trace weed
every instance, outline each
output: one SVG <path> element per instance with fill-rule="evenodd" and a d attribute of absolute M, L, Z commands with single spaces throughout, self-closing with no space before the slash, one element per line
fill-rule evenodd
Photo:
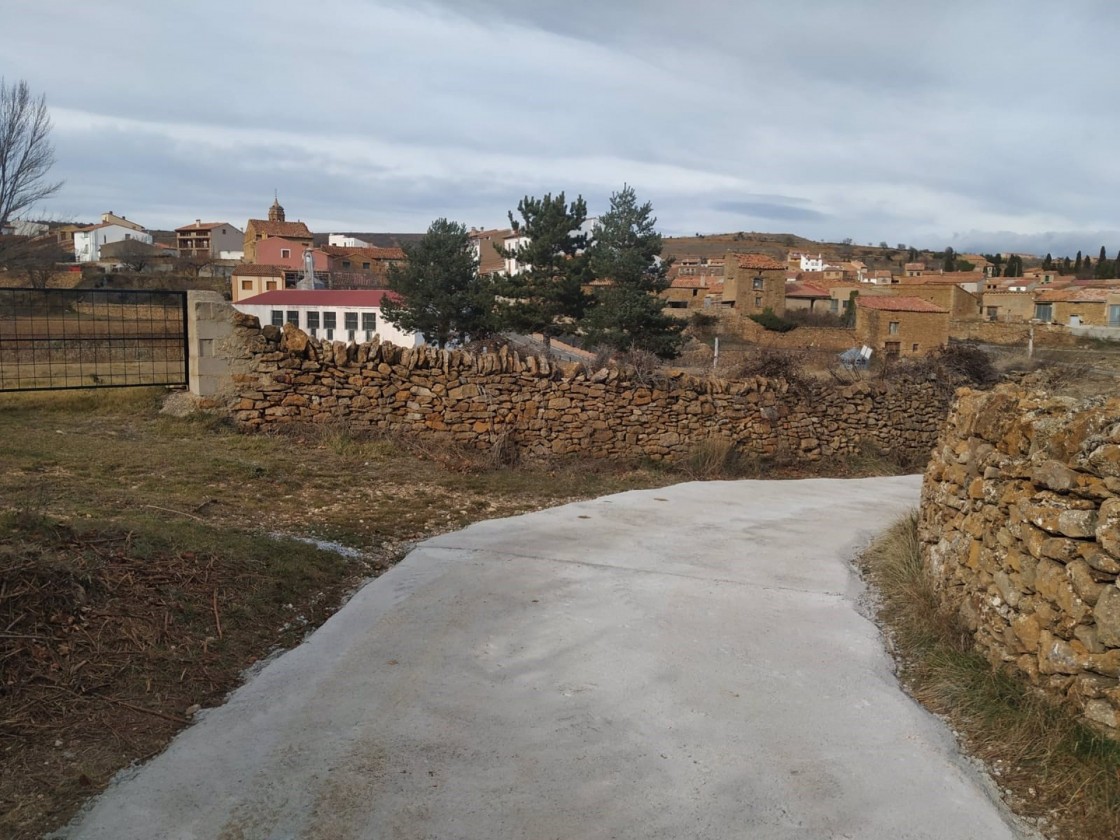
<path fill-rule="evenodd" d="M 686 474 L 693 479 L 704 480 L 739 477 L 743 469 L 743 461 L 740 453 L 732 442 L 725 438 L 717 438 L 713 437 L 699 442 L 691 450 L 680 466 Z"/>
<path fill-rule="evenodd" d="M 968 749 L 992 767 L 1002 788 L 1010 791 L 1009 804 L 1023 815 L 1045 818 L 1064 840 L 1093 840 L 1120 836 L 1120 744 L 1100 736 L 1078 721 L 1072 710 L 1046 698 L 1009 671 L 995 670 L 975 649 L 973 639 L 957 614 L 945 607 L 923 568 L 916 512 L 895 524 L 862 555 L 859 565 L 878 595 L 877 611 L 900 665 L 900 677 L 913 696 L 933 711 L 948 718 Z"/>

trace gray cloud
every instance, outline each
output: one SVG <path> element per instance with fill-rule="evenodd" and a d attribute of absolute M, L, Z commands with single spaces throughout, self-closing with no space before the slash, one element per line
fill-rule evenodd
<path fill-rule="evenodd" d="M 584 194 L 596 213 L 625 181 L 651 202 L 667 234 L 740 229 L 744 217 L 828 240 L 910 242 L 937 247 L 961 241 L 956 231 L 1012 231 L 1024 237 L 1062 236 L 1051 231 L 1101 231 L 1115 226 L 1113 198 L 1120 190 L 1110 139 L 1120 126 L 1108 103 L 1120 60 L 1112 45 L 1120 7 L 1095 0 L 1065 3 L 952 0 L 937 4 L 900 4 L 893 0 L 750 2 L 495 0 L 323 0 L 294 20 L 278 2 L 198 0 L 191 12 L 222 25 L 186 30 L 173 6 L 114 0 L 70 7 L 65 28 L 43 4 L 19 1 L 5 5 L 0 64 L 6 76 L 26 78 L 55 111 L 59 170 L 68 183 L 48 211 L 87 219 L 110 207 L 154 226 L 173 226 L 203 215 L 238 222 L 261 213 L 276 188 L 289 211 L 317 228 L 421 230 L 438 215 L 474 224 L 500 224 L 523 195 L 562 191 Z"/>

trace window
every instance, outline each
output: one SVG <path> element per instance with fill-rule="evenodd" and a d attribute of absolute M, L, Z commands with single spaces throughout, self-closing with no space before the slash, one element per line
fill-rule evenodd
<path fill-rule="evenodd" d="M 916 354 L 919 350 L 919 344 L 917 343 L 913 343 L 912 346 L 912 352 Z"/>
<path fill-rule="evenodd" d="M 1053 316 L 1053 307 L 1051 303 L 1036 303 L 1035 308 L 1035 318 L 1041 321 L 1048 322 L 1052 320 Z"/>
<path fill-rule="evenodd" d="M 297 327 L 299 326 L 299 312 L 295 310 L 288 310 L 286 313 L 286 321 L 291 324 Z"/>
<path fill-rule="evenodd" d="M 754 297 L 754 304 L 756 308 L 763 306 L 762 305 L 762 298 L 759 294 Z"/>
<path fill-rule="evenodd" d="M 253 289 L 253 280 L 244 280 L 244 278 L 241 282 L 241 289 L 247 291 Z"/>
<path fill-rule="evenodd" d="M 764 285 L 764 278 L 760 276 L 753 278 L 752 285 L 753 290 L 759 290 L 763 289 Z"/>
<path fill-rule="evenodd" d="M 326 340 L 333 340 L 334 336 L 334 331 L 336 327 L 336 313 L 332 311 L 330 312 L 323 312 L 323 326 Z"/>
<path fill-rule="evenodd" d="M 900 342 L 896 341 L 889 341 L 884 343 L 884 351 L 886 356 L 891 357 L 897 357 L 900 353 Z"/>
<path fill-rule="evenodd" d="M 996 321 L 998 317 L 998 306 L 990 306 L 986 308 L 987 318 L 990 321 Z"/>
<path fill-rule="evenodd" d="M 1120 305 L 1110 304 L 1108 308 L 1108 318 L 1109 326 L 1115 327 L 1120 325 Z"/>
<path fill-rule="evenodd" d="M 365 335 L 365 340 L 368 341 L 372 340 L 376 327 L 376 317 L 374 313 L 367 312 L 361 314 L 362 328 Z"/>
<path fill-rule="evenodd" d="M 277 290 L 277 281 L 273 280 L 267 280 L 266 283 L 266 290 Z"/>
<path fill-rule="evenodd" d="M 342 263 L 342 267 L 345 268 L 350 268 L 351 264 L 349 260 L 343 260 Z"/>
<path fill-rule="evenodd" d="M 839 299 L 830 299 L 829 306 L 829 311 L 834 314 L 839 312 Z"/>
<path fill-rule="evenodd" d="M 315 311 L 308 311 L 306 316 L 308 333 L 313 337 L 317 336 L 317 331 L 319 327 L 319 312 Z"/>
<path fill-rule="evenodd" d="M 284 322 L 284 312 L 281 310 L 271 310 L 271 324 L 274 326 L 282 327 Z"/>
<path fill-rule="evenodd" d="M 351 341 L 355 340 L 355 336 L 358 328 L 358 313 L 354 312 L 346 312 L 344 315 L 344 325 L 347 335 L 347 339 Z"/>
<path fill-rule="evenodd" d="M 370 262 L 363 262 L 362 265 L 363 270 L 369 270 L 371 266 Z"/>
<path fill-rule="evenodd" d="M 896 321 L 890 321 L 888 324 L 888 335 L 899 335 L 899 330 L 900 322 Z"/>
<path fill-rule="evenodd" d="M 131 240 L 131 234 L 126 233 L 124 238 L 126 239 L 124 240 Z"/>
<path fill-rule="evenodd" d="M 282 248 L 281 251 L 281 258 L 290 258 L 291 254 L 290 249 Z"/>

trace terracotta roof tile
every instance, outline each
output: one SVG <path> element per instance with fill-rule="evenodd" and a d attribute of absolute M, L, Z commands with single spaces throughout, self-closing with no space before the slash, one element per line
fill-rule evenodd
<path fill-rule="evenodd" d="M 734 254 L 730 256 L 737 261 L 740 268 L 759 270 L 785 270 L 787 266 L 786 262 L 779 261 L 765 254 Z"/>
<path fill-rule="evenodd" d="M 252 276 L 279 277 L 284 275 L 285 271 L 291 270 L 284 267 L 271 265 L 255 264 L 246 264 L 236 266 L 231 274 L 239 276 Z"/>
<path fill-rule="evenodd" d="M 941 313 L 948 314 L 948 310 L 917 297 L 886 295 L 876 296 L 861 296 L 857 298 L 857 306 L 867 309 L 886 311 L 928 313 Z"/>
<path fill-rule="evenodd" d="M 310 238 L 312 235 L 304 222 L 287 222 L 253 219 L 249 219 L 247 226 L 247 230 L 251 227 L 257 232 L 271 237 L 304 238 Z"/>
<path fill-rule="evenodd" d="M 828 291 L 811 283 L 805 283 L 795 282 L 786 284 L 785 297 L 802 298 L 829 298 L 830 294 Z"/>
<path fill-rule="evenodd" d="M 1064 289 L 1047 289 L 1036 293 L 1035 300 L 1041 302 L 1102 302 L 1107 300 L 1110 294 L 1114 293 L 1114 289 L 1104 288 L 1069 287 Z"/>
<path fill-rule="evenodd" d="M 176 228 L 174 232 L 187 232 L 211 230 L 215 228 L 225 226 L 240 230 L 227 222 L 197 222 L 191 224 Z"/>
<path fill-rule="evenodd" d="M 380 260 L 405 260 L 406 256 L 402 248 L 396 247 L 354 247 L 325 245 L 319 249 L 328 255 L 336 258 L 350 256 L 357 256 Z"/>

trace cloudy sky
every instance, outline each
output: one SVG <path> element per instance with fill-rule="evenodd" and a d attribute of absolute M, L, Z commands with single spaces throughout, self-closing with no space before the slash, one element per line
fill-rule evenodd
<path fill-rule="evenodd" d="M 57 175 L 66 185 L 39 213 L 80 222 L 111 209 L 152 228 L 173 228 L 199 218 L 243 223 L 264 214 L 276 189 L 290 219 L 301 218 L 314 230 L 421 231 L 440 215 L 474 226 L 500 226 L 522 196 L 562 191 L 587 198 L 592 214 L 603 211 L 610 193 L 628 182 L 653 206 L 665 234 L 746 230 L 796 233 L 813 238 L 1060 253 L 1120 249 L 1117 81 L 1120 77 L 1120 4 L 1110 0 L 581 0 L 195 0 L 188 4 L 138 0 L 0 0 L 0 74 L 45 95 L 53 117 Z"/>

